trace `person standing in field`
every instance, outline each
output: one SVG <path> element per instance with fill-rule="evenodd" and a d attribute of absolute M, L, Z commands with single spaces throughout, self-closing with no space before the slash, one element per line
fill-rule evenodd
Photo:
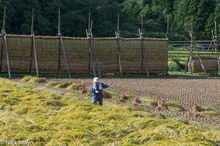
<path fill-rule="evenodd" d="M 103 88 L 107 88 L 112 84 L 106 84 L 102 83 L 98 77 L 95 77 L 93 80 L 93 84 L 91 88 L 92 96 L 93 100 L 92 98 L 92 103 L 97 104 L 97 101 L 102 107 L 103 101 L 103 92 L 102 94 Z"/>

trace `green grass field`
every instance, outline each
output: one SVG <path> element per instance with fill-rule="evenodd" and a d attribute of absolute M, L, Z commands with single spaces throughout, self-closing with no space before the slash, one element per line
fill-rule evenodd
<path fill-rule="evenodd" d="M 188 51 L 168 51 L 169 60 L 173 59 L 171 58 L 175 58 L 177 59 L 181 62 L 183 63 L 186 62 L 190 54 L 190 52 Z M 210 52 L 199 51 L 199 55 L 204 56 L 216 56 L 215 52 L 212 53 Z M 195 56 L 199 56 L 198 55 L 196 51 L 193 51 L 193 55 Z M 220 52 L 218 52 L 218 56 L 220 56 Z"/>
<path fill-rule="evenodd" d="M 174 73 L 174 72 L 178 71 L 179 72 L 184 72 L 185 70 L 185 65 L 187 64 L 189 57 L 190 53 L 189 51 L 185 51 L 171 50 L 173 51 L 168 51 L 168 67 L 169 71 Z M 199 51 L 199 55 L 202 56 L 216 56 L 215 52 L 212 53 L 212 52 Z M 193 56 L 198 56 L 198 53 L 195 51 L 193 51 Z M 218 51 L 218 56 L 220 56 L 220 54 Z"/>
<path fill-rule="evenodd" d="M 220 129 L 213 127 L 201 126 L 192 124 L 191 122 L 183 119 L 171 118 L 167 116 L 163 119 L 157 118 L 154 113 L 135 111 L 129 106 L 124 106 L 114 105 L 107 103 L 102 107 L 82 100 L 84 97 L 71 93 L 65 93 L 44 87 L 22 82 L 16 82 L 5 79 L 0 79 L 0 143 L 7 146 L 7 142 L 19 142 L 21 141 L 28 142 L 34 145 L 92 145 L 96 146 L 101 145 L 170 145 L 216 145 L 220 143 Z"/>

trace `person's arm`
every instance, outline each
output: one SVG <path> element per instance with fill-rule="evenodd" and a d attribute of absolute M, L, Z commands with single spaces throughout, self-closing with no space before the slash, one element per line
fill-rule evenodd
<path fill-rule="evenodd" d="M 91 93 L 94 93 L 95 91 L 92 85 L 91 89 Z"/>
<path fill-rule="evenodd" d="M 102 84 L 103 89 L 104 88 L 108 88 L 110 86 L 103 83 Z"/>

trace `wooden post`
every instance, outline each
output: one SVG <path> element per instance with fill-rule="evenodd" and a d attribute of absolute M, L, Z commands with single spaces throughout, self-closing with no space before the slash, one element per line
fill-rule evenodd
<path fill-rule="evenodd" d="M 34 50 L 34 55 L 35 63 L 36 73 L 37 77 L 39 77 L 38 66 L 37 53 L 36 48 L 36 44 L 34 32 L 34 7 L 32 10 L 32 21 L 31 30 L 32 44 L 31 59 L 31 65 L 32 63 L 32 54 Z M 31 66 L 32 68 L 32 65 Z"/>
<path fill-rule="evenodd" d="M 94 37 L 93 39 L 92 29 L 93 21 L 91 21 L 90 36 L 91 34 L 91 48 L 95 49 L 94 50 L 96 60 L 96 64 L 98 71 L 100 79 L 101 77 L 100 67 L 97 55 L 96 50 L 94 43 Z"/>
<path fill-rule="evenodd" d="M 91 31 L 91 26 L 90 13 L 89 14 L 88 29 L 88 31 L 86 28 L 86 33 L 88 41 L 89 55 L 89 65 L 88 70 L 89 68 L 89 74 L 90 72 L 90 64 L 91 62 L 92 66 L 94 77 L 96 77 L 96 73 L 93 61 L 92 49 L 90 48 L 92 47 L 91 40 L 91 34 L 90 29 Z"/>
<path fill-rule="evenodd" d="M 215 20 L 215 37 L 218 38 L 218 34 L 217 27 L 217 22 Z"/>
<path fill-rule="evenodd" d="M 3 41 L 4 41 L 2 36 L 1 41 L 2 39 L 1 44 L 1 57 L 0 55 L 1 59 L 0 58 L 1 62 L 0 67 L 0 72 L 2 72 L 2 68 L 3 60 Z"/>
<path fill-rule="evenodd" d="M 117 31 L 115 33 L 116 37 L 117 51 L 118 61 L 117 59 L 118 63 L 121 77 L 123 73 L 122 72 L 121 60 L 120 53 L 120 42 L 119 44 L 120 38 L 120 25 L 119 27 L 120 23 L 120 16 L 118 12 L 117 19 Z"/>
<path fill-rule="evenodd" d="M 58 17 L 58 34 L 60 45 L 61 45 L 64 57 L 66 69 L 67 69 L 68 77 L 71 78 L 70 71 L 69 70 L 68 61 L 66 55 L 65 49 L 63 41 L 61 32 L 60 27 L 60 10 L 59 8 Z"/>
<path fill-rule="evenodd" d="M 166 36 L 165 36 L 167 41 L 169 41 L 169 26 L 170 20 L 170 16 L 168 16 L 167 19 L 167 29 Z M 167 65 L 166 74 L 167 76 L 168 74 L 168 67 Z"/>
<path fill-rule="evenodd" d="M 170 16 L 168 16 L 167 19 L 167 29 L 166 36 L 165 36 L 168 41 L 169 37 L 169 26 Z"/>
<path fill-rule="evenodd" d="M 143 37 L 144 32 L 143 34 L 143 16 L 142 14 L 141 21 L 141 29 L 139 29 L 140 40 L 141 42 L 142 56 L 142 68 L 143 70 L 143 66 L 144 64 L 146 75 L 146 76 L 148 79 L 150 75 L 149 75 L 147 63 L 145 50 L 144 46 Z"/>
<path fill-rule="evenodd" d="M 6 51 L 7 66 L 8 70 L 8 77 L 11 78 L 10 63 L 8 52 L 7 40 L 5 28 L 6 18 L 6 6 L 4 10 L 4 11 L 3 26 L 1 31 L 2 33 L 3 38 Z"/>
<path fill-rule="evenodd" d="M 191 43 L 192 49 L 195 49 L 198 55 L 198 56 L 200 63 L 205 75 L 206 78 L 207 76 L 206 70 L 204 66 L 201 58 L 199 52 L 197 48 L 196 50 L 196 46 L 194 40 L 193 26 L 193 17 L 192 20 L 191 31 L 189 31 L 191 38 Z M 191 59 L 191 73 L 192 71 L 192 57 Z"/>
<path fill-rule="evenodd" d="M 59 44 L 58 51 L 58 73 L 60 73 L 60 69 L 61 57 L 61 45 L 60 40 L 59 38 L 59 42 L 58 46 Z M 58 37 L 61 32 L 60 29 L 60 10 L 59 8 L 58 17 Z"/>
<path fill-rule="evenodd" d="M 90 42 L 88 34 L 89 36 L 88 32 L 89 33 L 88 31 L 90 31 L 90 24 L 91 20 L 90 19 L 90 15 L 91 15 L 89 11 L 89 13 L 88 16 L 89 14 L 88 19 L 88 30 L 86 30 L 86 33 L 88 41 L 88 48 L 92 47 L 90 46 Z M 88 65 L 88 73 L 90 74 L 91 58 L 90 50 L 89 48 L 89 52 Z M 93 70 L 93 72 L 94 72 L 94 71 Z"/>
<path fill-rule="evenodd" d="M 217 59 L 218 68 L 217 69 L 217 73 L 218 75 L 218 70 L 220 66 L 220 65 L 218 61 L 218 36 L 217 27 L 217 23 L 215 20 L 215 32 L 214 41 L 215 51 Z"/>
<path fill-rule="evenodd" d="M 193 36 L 192 31 L 193 33 L 193 18 L 192 16 L 191 27 L 191 31 L 189 31 L 190 36 L 191 38 L 191 42 L 190 55 L 189 60 L 190 58 L 190 74 L 192 74 L 192 65 L 193 57 L 192 59 L 193 55 L 193 46 L 194 48 L 193 44 L 194 46 Z"/>

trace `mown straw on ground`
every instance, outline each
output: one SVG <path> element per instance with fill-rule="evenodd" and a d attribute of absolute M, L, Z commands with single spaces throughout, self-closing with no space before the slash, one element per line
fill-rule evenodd
<path fill-rule="evenodd" d="M 106 105 L 103 107 L 79 100 L 79 97 L 72 95 L 61 94 L 55 90 L 38 92 L 29 85 L 14 82 L 4 79 L 0 79 L 0 105 L 4 105 L 4 108 L 0 110 L 0 141 L 17 141 L 21 140 L 26 141 L 31 141 L 35 145 L 60 145 L 64 144 L 73 145 L 153 145 L 217 145 L 220 141 L 220 130 L 216 129 L 205 129 L 189 124 L 183 120 L 173 119 L 175 118 L 157 119 L 145 113 L 137 111 L 133 111 L 129 108 L 115 105 Z"/>

